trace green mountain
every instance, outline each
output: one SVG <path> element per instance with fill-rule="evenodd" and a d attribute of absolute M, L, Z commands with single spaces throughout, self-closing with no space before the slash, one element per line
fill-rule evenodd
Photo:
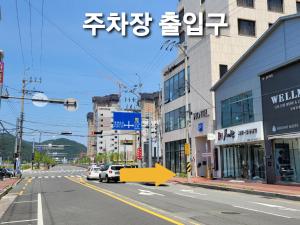
<path fill-rule="evenodd" d="M 14 156 L 15 142 L 15 136 L 7 134 L 0 134 L 0 158 L 1 156 L 3 160 L 12 160 Z M 30 161 L 31 160 L 32 148 L 32 143 L 27 141 L 23 141 L 21 153 L 21 156 L 22 160 L 26 161 Z"/>
<path fill-rule="evenodd" d="M 59 138 L 61 139 L 48 140 L 41 143 L 41 145 L 47 145 L 51 143 L 53 145 L 63 145 L 68 146 L 63 150 L 56 151 L 58 152 L 62 152 L 67 153 L 65 158 L 71 159 L 75 157 L 78 157 L 82 152 L 84 153 L 87 151 L 86 146 L 75 141 L 64 138 Z M 0 156 L 3 160 L 7 160 L 7 159 L 11 160 L 13 159 L 15 143 L 15 136 L 6 134 L 0 134 Z M 30 142 L 23 140 L 22 148 L 21 153 L 21 157 L 22 161 L 31 161 L 32 149 L 32 142 Z"/>

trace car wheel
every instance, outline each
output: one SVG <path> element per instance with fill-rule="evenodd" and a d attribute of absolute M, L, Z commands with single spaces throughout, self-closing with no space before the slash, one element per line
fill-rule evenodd
<path fill-rule="evenodd" d="M 99 175 L 99 182 L 102 182 L 102 179 Z"/>
<path fill-rule="evenodd" d="M 109 179 L 107 175 L 105 178 L 105 183 L 109 183 Z"/>

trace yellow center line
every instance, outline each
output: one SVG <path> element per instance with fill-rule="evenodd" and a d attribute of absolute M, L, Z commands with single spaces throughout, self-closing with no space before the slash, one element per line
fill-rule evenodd
<path fill-rule="evenodd" d="M 74 182 L 82 185 L 89 188 L 106 195 L 112 198 L 131 206 L 142 211 L 155 216 L 159 218 L 169 222 L 173 224 L 180 225 L 184 225 L 184 224 L 180 222 L 163 215 L 155 212 L 144 207 L 138 205 L 129 201 L 125 200 L 124 197 L 118 194 L 121 197 L 116 196 L 116 193 L 110 192 L 106 190 L 100 188 L 96 186 L 86 183 L 81 180 L 82 181 L 74 180 L 76 179 L 66 178 Z"/>

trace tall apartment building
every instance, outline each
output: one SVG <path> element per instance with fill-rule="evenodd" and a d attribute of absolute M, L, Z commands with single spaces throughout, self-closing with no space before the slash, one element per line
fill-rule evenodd
<path fill-rule="evenodd" d="M 103 133 L 96 135 L 95 141 L 96 149 L 96 153 L 109 153 L 113 152 L 118 153 L 123 155 L 122 161 L 135 161 L 135 154 L 137 147 L 137 136 L 136 132 L 121 131 L 113 130 L 113 112 L 120 111 L 120 107 L 119 103 L 120 99 L 118 94 L 112 94 L 110 95 L 93 97 L 92 102 L 93 102 L 94 120 L 94 131 Z"/>
<path fill-rule="evenodd" d="M 218 37 L 214 36 L 211 30 L 206 30 L 204 36 L 200 37 L 188 37 L 186 34 L 186 28 L 183 26 L 180 33 L 180 42 L 185 42 L 187 46 L 190 88 L 189 86 L 190 122 L 189 135 L 191 140 L 192 156 L 192 175 L 197 176 L 207 176 L 207 168 L 214 168 L 215 149 L 213 141 L 208 139 L 209 134 L 214 133 L 215 128 L 214 97 L 210 89 L 262 34 L 281 16 L 296 13 L 299 4 L 297 0 L 202 0 L 180 0 L 178 4 L 178 14 L 181 19 L 186 12 L 191 12 L 196 14 L 203 12 L 206 22 L 210 22 L 210 19 L 206 16 L 210 13 L 225 13 L 227 17 L 228 28 L 222 29 Z M 184 154 L 185 133 L 184 130 L 186 126 L 185 112 L 186 112 L 185 106 L 184 57 L 179 51 L 178 57 L 174 62 L 167 66 L 163 72 L 163 78 L 164 82 L 162 112 L 164 113 L 163 132 L 162 144 L 164 155 L 164 163 L 166 167 L 177 173 L 186 172 L 186 158 Z M 214 176 L 218 176 L 215 172 Z"/>
<path fill-rule="evenodd" d="M 142 139 L 144 156 L 144 160 L 147 166 L 148 165 L 149 155 L 149 140 L 151 141 L 150 146 L 151 146 L 152 166 L 153 166 L 155 162 L 162 162 L 161 145 L 161 135 L 160 126 L 161 122 L 160 118 L 161 118 L 160 112 L 161 102 L 161 92 L 154 92 L 152 93 L 140 93 L 140 105 L 143 121 Z"/>

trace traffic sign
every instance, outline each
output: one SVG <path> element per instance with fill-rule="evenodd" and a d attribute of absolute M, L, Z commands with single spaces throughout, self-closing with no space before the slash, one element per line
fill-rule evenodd
<path fill-rule="evenodd" d="M 189 161 L 186 166 L 186 168 L 187 172 L 191 172 L 192 166 L 191 168 L 191 163 Z"/>
<path fill-rule="evenodd" d="M 114 112 L 113 115 L 113 130 L 134 130 L 138 131 L 141 130 L 141 126 L 142 122 L 141 113 L 123 112 Z"/>
<path fill-rule="evenodd" d="M 185 155 L 189 156 L 190 154 L 190 145 L 187 143 L 186 142 L 184 146 L 185 154 Z"/>
<path fill-rule="evenodd" d="M 77 110 L 78 108 L 78 104 L 76 99 L 72 98 L 67 98 L 69 99 L 65 99 L 64 104 L 64 106 L 67 111 L 71 111 L 72 112 Z"/>

